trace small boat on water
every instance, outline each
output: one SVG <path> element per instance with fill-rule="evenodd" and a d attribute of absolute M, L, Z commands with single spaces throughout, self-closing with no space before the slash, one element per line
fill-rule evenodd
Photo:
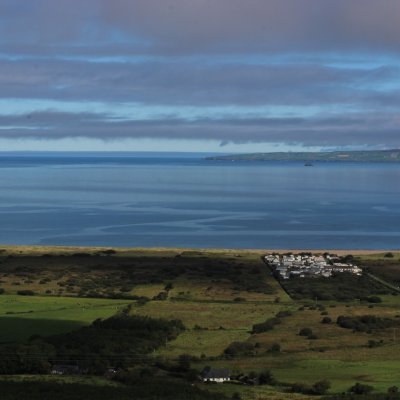
<path fill-rule="evenodd" d="M 304 165 L 304 166 L 309 167 L 313 166 L 313 164 L 309 162 L 306 162 Z"/>

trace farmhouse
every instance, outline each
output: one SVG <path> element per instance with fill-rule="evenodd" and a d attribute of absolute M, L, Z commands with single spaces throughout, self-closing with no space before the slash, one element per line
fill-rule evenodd
<path fill-rule="evenodd" d="M 51 374 L 56 375 L 78 375 L 82 374 L 82 371 L 78 366 L 74 365 L 66 365 L 56 364 L 54 365 L 53 365 L 51 370 Z"/>
<path fill-rule="evenodd" d="M 214 369 L 208 368 L 206 367 L 201 374 L 203 382 L 213 382 L 222 383 L 230 380 L 230 371 L 225 369 Z"/>

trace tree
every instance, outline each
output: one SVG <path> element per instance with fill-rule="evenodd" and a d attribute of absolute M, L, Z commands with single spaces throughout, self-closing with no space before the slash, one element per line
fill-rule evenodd
<path fill-rule="evenodd" d="M 400 392 L 398 387 L 397 386 L 393 386 L 388 388 L 387 393 L 386 399 L 389 400 L 399 400 L 400 398 Z"/>
<path fill-rule="evenodd" d="M 191 365 L 192 358 L 190 355 L 186 354 L 183 354 L 179 356 L 179 362 L 178 360 L 179 369 L 182 371 L 187 371 L 190 369 Z"/>
<path fill-rule="evenodd" d="M 344 258 L 344 262 L 347 263 L 352 262 L 354 260 L 354 256 L 350 254 L 346 255 Z"/>
<path fill-rule="evenodd" d="M 32 296 L 36 294 L 31 290 L 20 290 L 18 291 L 17 292 L 18 295 L 27 296 Z"/>
<path fill-rule="evenodd" d="M 265 370 L 259 374 L 259 384 L 262 385 L 268 385 L 266 384 L 272 385 L 276 383 L 276 381 L 272 373 L 268 368 L 267 370 Z"/>
<path fill-rule="evenodd" d="M 316 382 L 313 386 L 313 392 L 318 395 L 322 395 L 324 394 L 330 389 L 331 385 L 329 381 L 327 380 L 323 380 Z"/>
<path fill-rule="evenodd" d="M 248 375 L 248 376 L 251 380 L 255 380 L 257 377 L 257 373 L 253 371 L 251 371 Z"/>
<path fill-rule="evenodd" d="M 154 295 L 153 300 L 166 300 L 168 297 L 168 293 L 166 292 L 162 292 L 158 293 L 155 297 Z"/>
<path fill-rule="evenodd" d="M 368 302 L 373 303 L 381 303 L 382 301 L 382 299 L 378 296 L 369 296 L 367 299 Z"/>

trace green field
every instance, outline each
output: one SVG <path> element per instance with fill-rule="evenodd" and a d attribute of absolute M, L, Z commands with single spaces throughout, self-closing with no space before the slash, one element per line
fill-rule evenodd
<path fill-rule="evenodd" d="M 98 318 L 105 318 L 109 317 L 131 302 L 126 300 L 92 299 L 84 299 L 57 297 L 23 296 L 13 295 L 0 295 L 0 342 L 6 342 L 26 339 L 33 335 L 40 335 L 47 336 L 59 333 L 67 332 L 89 323 Z"/>
<path fill-rule="evenodd" d="M 99 318 L 107 318 L 131 304 L 130 315 L 182 320 L 187 329 L 176 338 L 154 352 L 153 356 L 174 362 L 183 354 L 193 355 L 192 367 L 200 370 L 206 365 L 230 369 L 232 374 L 271 371 L 279 384 L 275 386 L 215 385 L 195 384 L 199 387 L 229 395 L 239 392 L 244 400 L 263 399 L 306 399 L 315 397 L 287 392 L 287 386 L 299 381 L 310 385 L 325 378 L 331 382 L 330 393 L 341 393 L 357 382 L 371 384 L 378 393 L 400 382 L 400 295 L 390 294 L 375 281 L 363 281 L 363 292 L 372 294 L 381 293 L 381 303 L 372 304 L 354 299 L 340 301 L 330 300 L 322 301 L 307 297 L 291 299 L 261 260 L 260 253 L 233 251 L 141 250 L 123 249 L 111 255 L 103 255 L 104 249 L 62 249 L 12 248 L 0 252 L 0 286 L 6 292 L 0 296 L 0 342 L 20 341 L 35 335 L 49 336 L 74 330 Z M 384 254 L 356 256 L 357 264 L 392 282 L 400 278 L 398 273 L 399 253 L 389 258 Z M 369 332 L 354 332 L 336 325 L 337 316 L 362 317 L 366 314 L 399 322 L 399 329 L 380 329 Z M 351 294 L 351 284 L 333 280 L 321 283 L 303 280 L 304 293 L 315 285 L 330 293 L 340 292 L 340 287 L 334 286 L 338 282 Z M 252 326 L 270 319 L 281 311 L 291 311 L 273 329 L 260 333 L 252 333 Z M 224 350 L 233 342 L 244 342 L 253 349 L 251 354 L 242 354 L 229 358 L 224 357 Z M 302 328 L 311 328 L 314 335 L 312 339 L 297 335 Z M 22 296 L 15 293 L 21 290 L 34 290 L 35 296 Z M 323 317 L 330 317 L 333 322 L 326 324 L 320 323 Z M 269 351 L 274 344 L 279 344 L 280 352 Z M 91 298 L 91 294 L 106 298 Z M 114 294 L 125 298 L 113 299 Z M 379 345 L 368 346 L 371 341 Z M 161 301 L 157 296 L 163 293 Z"/>

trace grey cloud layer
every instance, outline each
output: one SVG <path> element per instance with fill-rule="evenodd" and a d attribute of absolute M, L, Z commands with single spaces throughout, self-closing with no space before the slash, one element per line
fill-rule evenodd
<path fill-rule="evenodd" d="M 0 66 L 0 98 L 45 98 L 75 101 L 93 100 L 106 102 L 115 101 L 128 101 L 152 105 L 159 104 L 168 104 L 202 106 L 235 105 L 321 105 L 326 104 L 389 105 L 400 97 L 400 85 L 391 90 L 381 91 L 377 89 L 383 83 L 400 81 L 400 67 L 384 67 L 369 69 L 339 69 L 318 65 L 253 65 L 243 64 L 197 65 L 192 63 L 170 62 L 150 62 L 130 64 L 124 63 L 97 63 L 55 60 L 1 61 Z"/>
<path fill-rule="evenodd" d="M 213 139 L 238 142 L 253 141 L 300 143 L 311 145 L 361 145 L 398 146 L 399 128 L 398 105 L 400 101 L 400 0 L 28 0 L 0 0 L 0 100 L 13 99 L 14 111 L 0 109 L 0 137 L 98 137 L 106 139 L 132 137 Z M 24 103 L 46 101 L 67 101 L 74 105 L 75 113 L 40 107 L 18 115 L 18 101 Z M 116 117 L 115 110 L 133 103 L 139 103 L 149 118 Z M 162 110 L 167 107 L 196 107 L 196 117 Z M 110 112 L 86 112 L 92 101 L 110 105 Z M 232 107 L 232 113 L 219 114 L 212 109 L 225 106 Z M 266 108 L 269 112 L 249 111 L 251 107 Z M 287 111 L 274 114 L 273 110 L 284 106 Z M 350 60 L 358 56 L 362 57 L 352 66 Z M 305 107 L 315 107 L 314 111 L 307 114 Z M 371 61 L 363 66 L 362 56 Z M 338 65 L 330 61 L 333 54 Z"/>
<path fill-rule="evenodd" d="M 321 49 L 368 48 L 385 48 L 399 51 L 400 24 L 398 20 L 400 13 L 400 2 L 395 0 L 189 0 L 31 0 L 0 0 L 0 14 L 6 17 L 0 32 L 11 43 L 46 43 L 58 45 L 80 40 L 90 43 L 109 42 L 114 38 L 130 43 L 135 47 L 155 51 L 196 52 L 214 50 L 220 52 L 243 50 Z M 131 35 L 123 40 L 121 35 Z M 134 37 L 140 41 L 131 42 Z"/>
<path fill-rule="evenodd" d="M 241 120 L 234 117 L 216 120 L 207 118 L 190 121 L 173 118 L 154 120 L 130 120 L 118 121 L 103 115 L 91 113 L 78 113 L 41 112 L 32 114 L 28 116 L 0 116 L 0 125 L 6 124 L 13 127 L 2 132 L 2 137 L 35 138 L 92 137 L 107 140 L 118 137 L 149 138 L 166 138 L 171 137 L 183 139 L 191 139 L 196 138 L 220 140 L 224 142 L 242 143 L 246 142 L 301 143 L 305 145 L 336 146 L 366 144 L 370 146 L 391 147 L 398 147 L 398 128 L 400 119 L 397 113 L 387 114 L 371 114 L 367 116 L 363 114 L 350 114 L 346 116 L 336 115 L 329 118 L 320 117 L 308 118 L 262 118 Z"/>

